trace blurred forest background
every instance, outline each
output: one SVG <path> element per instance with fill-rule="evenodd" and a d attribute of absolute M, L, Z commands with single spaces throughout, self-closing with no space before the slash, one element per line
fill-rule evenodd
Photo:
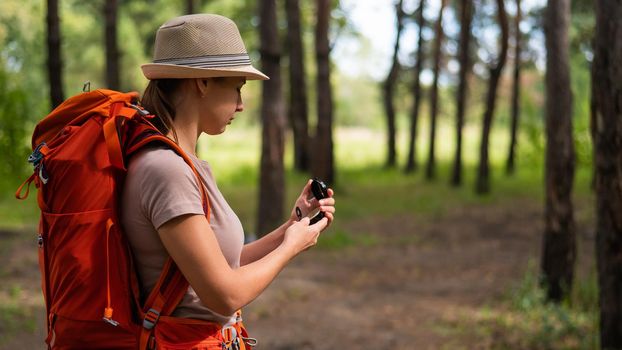
<path fill-rule="evenodd" d="M 328 181 L 338 197 L 335 223 L 321 238 L 317 248 L 297 259 L 247 311 L 248 328 L 260 341 L 260 349 L 325 349 L 339 347 L 394 349 L 481 348 L 504 349 L 622 349 L 622 299 L 621 226 L 601 224 L 615 220 L 620 198 L 619 178 L 620 156 L 619 142 L 620 138 L 620 81 L 599 87 L 591 82 L 601 73 L 594 66 L 620 74 L 620 36 L 605 37 L 622 29 L 620 3 L 601 0 L 525 0 L 316 0 L 77 1 L 3 0 L 0 5 L 0 278 L 0 349 L 27 348 L 43 345 L 43 304 L 39 288 L 35 237 L 38 209 L 33 195 L 21 204 L 14 199 L 14 191 L 29 175 L 30 136 L 36 123 L 64 99 L 81 92 L 84 86 L 142 92 L 147 83 L 139 66 L 151 60 L 156 29 L 169 18 L 188 13 L 218 13 L 235 20 L 255 66 L 273 78 L 266 82 L 249 82 L 243 89 L 245 110 L 224 135 L 199 140 L 200 156 L 211 164 L 220 187 L 241 220 L 250 239 L 281 223 L 306 179 L 315 175 Z M 604 116 L 599 130 L 590 122 L 599 110 Z M 614 26 L 598 32 L 597 23 Z M 617 115 L 606 107 L 617 103 Z"/>

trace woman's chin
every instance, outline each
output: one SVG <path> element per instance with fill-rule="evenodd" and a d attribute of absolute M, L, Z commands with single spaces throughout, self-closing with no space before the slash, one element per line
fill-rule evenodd
<path fill-rule="evenodd" d="M 205 134 L 212 136 L 219 135 L 225 132 L 226 131 L 226 127 L 225 125 L 222 129 L 218 130 L 209 130 L 205 131 Z"/>

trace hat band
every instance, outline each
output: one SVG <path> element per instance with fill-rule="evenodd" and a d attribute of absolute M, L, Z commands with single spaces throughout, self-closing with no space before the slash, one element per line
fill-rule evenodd
<path fill-rule="evenodd" d="M 251 65 L 249 54 L 214 55 L 180 58 L 158 59 L 154 60 L 154 63 L 166 64 L 170 64 L 202 68 L 208 68 L 232 66 L 236 66 Z"/>

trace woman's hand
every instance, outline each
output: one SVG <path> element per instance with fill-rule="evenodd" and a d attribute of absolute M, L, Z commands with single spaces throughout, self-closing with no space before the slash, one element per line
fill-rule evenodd
<path fill-rule="evenodd" d="M 304 187 L 300 195 L 297 199 L 290 215 L 290 221 L 295 222 L 299 220 L 298 216 L 296 212 L 296 208 L 299 208 L 303 218 L 306 217 L 315 210 L 318 209 L 324 213 L 328 221 L 327 226 L 331 224 L 334 218 L 335 208 L 335 200 L 333 197 L 334 193 L 332 189 L 328 188 L 328 197 L 318 201 L 311 193 L 311 185 L 312 181 L 310 178 Z"/>
<path fill-rule="evenodd" d="M 329 222 L 327 217 L 323 218 L 313 225 L 309 225 L 310 221 L 309 217 L 305 217 L 299 221 L 293 223 L 285 232 L 282 244 L 285 247 L 292 250 L 294 255 L 295 255 L 315 245 L 321 232 L 327 227 Z"/>

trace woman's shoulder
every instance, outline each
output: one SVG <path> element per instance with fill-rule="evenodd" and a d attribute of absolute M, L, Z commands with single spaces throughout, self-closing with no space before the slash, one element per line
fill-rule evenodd
<path fill-rule="evenodd" d="M 183 178 L 193 174 L 192 170 L 180 156 L 176 152 L 169 148 L 161 146 L 149 147 L 141 150 L 130 159 L 128 170 L 128 176 L 134 175 L 145 176 L 152 180 L 168 179 L 167 180 Z"/>

